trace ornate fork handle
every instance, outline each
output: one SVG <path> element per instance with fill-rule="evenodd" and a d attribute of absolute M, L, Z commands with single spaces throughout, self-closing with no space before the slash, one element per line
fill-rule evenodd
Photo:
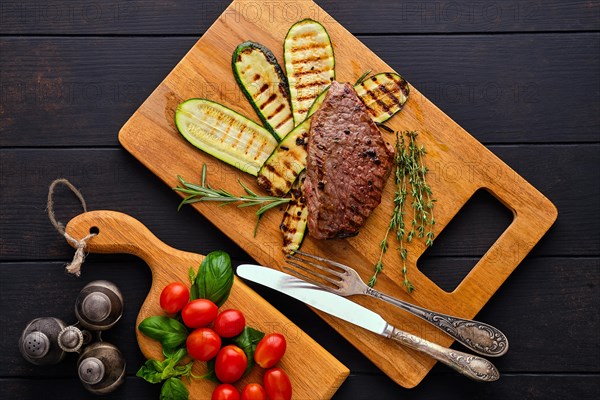
<path fill-rule="evenodd" d="M 498 380 L 500 376 L 499 372 L 493 364 L 483 358 L 440 346 L 436 344 L 406 332 L 399 330 L 388 324 L 385 332 L 388 337 L 408 347 L 426 354 L 454 369 L 460 373 L 472 379 L 487 382 Z"/>
<path fill-rule="evenodd" d="M 394 305 L 423 319 L 440 329 L 459 342 L 476 352 L 483 355 L 493 357 L 497 357 L 506 353 L 508 349 L 508 342 L 507 338 L 501 331 L 494 327 L 485 323 L 451 316 L 431 311 L 392 297 L 371 288 L 367 287 L 365 294 L 375 297 Z"/>

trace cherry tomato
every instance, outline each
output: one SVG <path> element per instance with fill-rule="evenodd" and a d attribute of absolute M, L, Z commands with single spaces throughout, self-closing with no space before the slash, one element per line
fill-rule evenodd
<path fill-rule="evenodd" d="M 279 333 L 266 334 L 258 344 L 254 355 L 254 359 L 257 364 L 263 368 L 272 368 L 282 357 L 286 350 L 286 341 L 284 336 Z"/>
<path fill-rule="evenodd" d="M 267 393 L 269 400 L 290 400 L 292 396 L 292 387 L 288 376 L 281 368 L 274 368 L 265 372 L 263 379 L 265 389 Z"/>
<path fill-rule="evenodd" d="M 218 312 L 218 307 L 212 301 L 205 299 L 197 299 L 188 303 L 183 309 L 181 315 L 186 326 L 190 328 L 196 328 L 208 326 L 212 322 L 215 320 Z"/>
<path fill-rule="evenodd" d="M 267 400 L 267 395 L 265 390 L 262 385 L 255 383 L 251 383 L 246 385 L 242 391 L 241 396 L 241 400 Z"/>
<path fill-rule="evenodd" d="M 167 285 L 162 291 L 160 297 L 160 306 L 166 313 L 170 314 L 174 314 L 178 312 L 188 303 L 190 294 L 189 289 L 183 284 L 178 282 L 174 282 Z"/>
<path fill-rule="evenodd" d="M 215 388 L 211 396 L 211 400 L 240 400 L 240 396 L 239 392 L 235 387 L 230 384 L 221 384 Z"/>
<path fill-rule="evenodd" d="M 231 383 L 235 382 L 241 378 L 245 371 L 248 363 L 247 357 L 243 350 L 237 346 L 233 345 L 228 345 L 219 350 L 215 360 L 215 372 L 219 381 L 226 383 Z"/>
<path fill-rule="evenodd" d="M 208 361 L 216 356 L 221 346 L 221 339 L 211 328 L 199 328 L 189 334 L 186 341 L 187 352 L 194 359 L 202 361 Z"/>
<path fill-rule="evenodd" d="M 245 318 L 243 314 L 238 310 L 233 309 L 229 309 L 221 312 L 217 317 L 214 323 L 214 329 L 221 337 L 226 338 L 231 338 L 236 336 L 240 334 L 243 330 L 245 326 Z"/>

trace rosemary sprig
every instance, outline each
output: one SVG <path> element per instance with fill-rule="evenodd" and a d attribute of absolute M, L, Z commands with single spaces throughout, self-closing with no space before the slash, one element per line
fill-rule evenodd
<path fill-rule="evenodd" d="M 209 201 L 222 203 L 221 205 L 237 203 L 239 208 L 253 206 L 261 206 L 256 212 L 259 221 L 266 211 L 288 203 L 292 199 L 287 197 L 283 198 L 271 196 L 262 196 L 257 194 L 238 179 L 238 183 L 245 190 L 245 195 L 237 196 L 223 189 L 215 189 L 206 183 L 207 167 L 203 163 L 201 179 L 201 185 L 194 184 L 186 181 L 181 176 L 177 175 L 180 185 L 172 189 L 189 195 L 184 198 L 178 206 L 178 210 L 184 205 L 199 202 L 205 202 Z"/>
<path fill-rule="evenodd" d="M 373 71 L 369 70 L 365 72 L 357 79 L 357 80 L 354 85 L 355 86 L 356 86 L 362 83 L 366 78 L 366 77 Z"/>
<path fill-rule="evenodd" d="M 389 133 L 395 133 L 395 131 L 394 130 L 383 123 L 376 123 L 377 126 L 382 129 L 388 132 Z"/>
<path fill-rule="evenodd" d="M 380 244 L 381 252 L 378 260 L 375 264 L 375 273 L 368 283 L 372 287 L 376 283 L 378 274 L 383 270 L 383 256 L 389 247 L 388 238 L 390 231 L 395 230 L 398 244 L 397 249 L 402 263 L 403 285 L 409 293 L 413 291 L 414 287 L 408 278 L 407 259 L 408 253 L 404 243 L 410 243 L 416 235 L 419 238 L 426 237 L 426 246 L 431 246 L 434 239 L 433 226 L 435 222 L 433 215 L 433 208 L 435 200 L 432 199 L 432 192 L 425 178 L 428 171 L 424 165 L 423 158 L 426 153 L 425 148 L 416 144 L 417 132 L 396 133 L 395 155 L 394 159 L 395 171 L 395 183 L 396 187 L 394 199 L 394 209 L 383 240 Z M 405 207 L 409 194 L 409 186 L 410 188 L 412 219 L 407 233 L 404 218 L 406 214 Z M 405 135 L 409 139 L 407 144 L 405 140 Z"/>

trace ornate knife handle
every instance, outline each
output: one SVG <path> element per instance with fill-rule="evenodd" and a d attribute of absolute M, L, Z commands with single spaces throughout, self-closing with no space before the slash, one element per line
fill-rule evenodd
<path fill-rule="evenodd" d="M 367 288 L 365 294 L 375 297 L 394 305 L 423 319 L 441 330 L 468 348 L 482 355 L 493 357 L 501 356 L 507 352 L 508 348 L 508 339 L 500 330 L 488 324 L 472 320 L 468 320 L 439 313 L 422 308 L 395 298 L 370 288 Z"/>
<path fill-rule="evenodd" d="M 499 372 L 491 362 L 478 356 L 472 355 L 451 349 L 443 347 L 411 334 L 395 328 L 388 324 L 384 334 L 388 337 L 410 348 L 429 355 L 433 358 L 445 364 L 466 376 L 477 381 L 490 382 L 498 380 L 500 376 Z"/>

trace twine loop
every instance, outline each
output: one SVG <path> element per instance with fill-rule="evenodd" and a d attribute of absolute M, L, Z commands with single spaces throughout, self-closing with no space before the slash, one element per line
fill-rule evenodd
<path fill-rule="evenodd" d="M 78 277 L 81 275 L 81 268 L 86 256 L 85 250 L 88 240 L 97 235 L 97 233 L 91 233 L 79 240 L 66 233 L 64 224 L 63 224 L 56 219 L 54 211 L 54 202 L 53 197 L 56 186 L 60 184 L 67 186 L 76 196 L 80 201 L 84 212 L 87 212 L 87 205 L 80 191 L 70 182 L 67 179 L 61 178 L 53 181 L 49 187 L 47 203 L 47 210 L 50 221 L 57 231 L 69 242 L 76 248 L 75 254 L 72 261 L 65 266 L 67 272 Z"/>

